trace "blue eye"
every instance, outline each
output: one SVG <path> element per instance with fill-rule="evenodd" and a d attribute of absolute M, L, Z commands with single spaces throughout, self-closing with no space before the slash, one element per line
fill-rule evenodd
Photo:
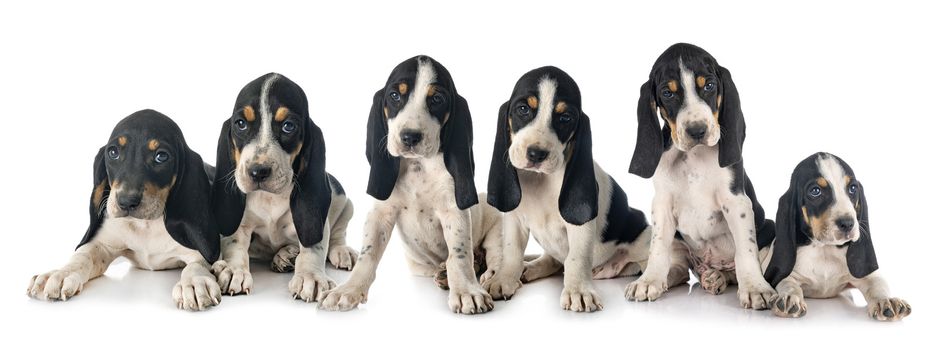
<path fill-rule="evenodd" d="M 389 96 L 393 101 L 398 102 L 401 100 L 401 94 L 395 91 L 391 91 L 393 92 L 390 92 Z"/>
<path fill-rule="evenodd" d="M 282 126 L 282 130 L 283 132 L 288 134 L 294 132 L 296 129 L 296 124 L 290 121 L 285 121 Z"/>
<path fill-rule="evenodd" d="M 115 160 L 119 158 L 120 154 L 119 149 L 115 146 L 111 146 L 107 148 L 107 154 L 109 158 Z"/>
<path fill-rule="evenodd" d="M 822 192 L 819 186 L 814 186 L 809 189 L 809 195 L 812 197 L 818 197 L 820 196 Z"/>
<path fill-rule="evenodd" d="M 858 191 L 858 186 L 855 184 L 851 184 L 848 188 L 848 193 L 851 195 L 855 195 Z"/>
<path fill-rule="evenodd" d="M 668 90 L 663 90 L 661 94 L 663 98 L 668 98 L 668 99 L 673 97 L 674 95 L 674 93 L 672 91 Z"/>
<path fill-rule="evenodd" d="M 167 152 L 161 151 L 156 153 L 154 160 L 155 162 L 160 164 L 165 162 L 169 160 L 169 155 Z"/>
<path fill-rule="evenodd" d="M 235 122 L 235 126 L 236 126 L 238 130 L 243 131 L 247 129 L 247 122 L 243 119 L 237 119 Z"/>
<path fill-rule="evenodd" d="M 705 91 L 712 91 L 715 89 L 715 85 L 713 82 L 710 82 L 706 83 L 703 89 Z"/>

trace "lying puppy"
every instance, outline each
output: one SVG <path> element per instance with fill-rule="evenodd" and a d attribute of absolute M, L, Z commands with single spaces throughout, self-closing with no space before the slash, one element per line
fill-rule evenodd
<path fill-rule="evenodd" d="M 94 162 L 94 185 L 90 198 L 90 224 L 69 263 L 60 269 L 32 277 L 28 293 L 31 297 L 48 300 L 65 300 L 81 292 L 85 283 L 103 274 L 113 260 L 120 256 L 127 258 L 137 269 L 160 270 L 183 267 L 180 281 L 173 287 L 172 298 L 180 309 L 199 310 L 219 304 L 221 297 L 220 289 L 208 265 L 217 259 L 219 251 L 218 231 L 209 203 L 214 168 L 203 163 L 199 154 L 189 149 L 179 128 L 171 119 L 156 111 L 142 110 L 128 116 L 116 125 L 107 144 L 99 150 Z"/>
<path fill-rule="evenodd" d="M 643 269 L 647 258 L 650 232 L 643 212 L 629 207 L 625 191 L 593 161 L 590 120 L 582 110 L 578 86 L 569 75 L 556 67 L 543 67 L 528 72 L 516 83 L 510 100 L 502 105 L 499 112 L 497 133 L 488 182 L 488 202 L 507 214 L 503 220 L 503 228 L 506 239 L 503 268 L 495 275 L 507 275 L 513 280 L 531 281 L 548 276 L 564 269 L 564 287 L 561 297 L 561 306 L 567 310 L 592 312 L 604 308 L 601 299 L 593 285 L 592 279 L 638 274 Z M 532 234 L 546 252 L 534 261 L 525 264 L 522 272 L 523 252 L 528 240 L 528 233 Z"/>
<path fill-rule="evenodd" d="M 493 306 L 492 297 L 511 296 L 521 283 L 492 277 L 501 261 L 500 213 L 487 205 L 477 205 L 480 195 L 475 191 L 471 119 L 466 100 L 458 94 L 450 74 L 441 64 L 427 56 L 417 56 L 401 63 L 393 70 L 384 87 L 375 93 L 368 123 L 366 154 L 371 167 L 367 192 L 378 200 L 366 219 L 361 256 L 348 281 L 328 294 L 320 306 L 330 310 L 349 310 L 366 301 L 368 290 L 375 278 L 376 269 L 393 228 L 398 226 L 411 272 L 417 275 L 434 276 L 439 275 L 440 265 L 444 263 L 449 291 L 449 307 L 454 312 L 468 314 L 488 312 Z M 477 251 L 484 251 L 488 270 L 482 276 L 486 290 L 478 282 L 473 266 Z"/>
<path fill-rule="evenodd" d="M 217 151 L 218 167 L 212 200 L 221 231 L 223 258 L 212 267 L 223 290 L 230 294 L 251 293 L 253 280 L 249 270 L 249 258 L 272 261 L 271 269 L 278 272 L 296 270 L 288 287 L 293 296 L 308 302 L 318 300 L 324 291 L 336 285 L 325 273 L 326 258 L 338 268 L 351 269 L 357 253 L 345 245 L 346 227 L 353 213 L 353 207 L 339 182 L 325 171 L 325 145 L 321 129 L 310 119 L 306 94 L 298 85 L 277 73 L 269 73 L 247 84 L 238 95 L 232 116 L 223 123 Z"/>
<path fill-rule="evenodd" d="M 911 314 L 911 307 L 903 300 L 890 297 L 887 284 L 877 270 L 878 266 L 870 235 L 867 204 L 862 186 L 849 166 L 839 158 L 829 153 L 817 153 L 800 162 L 793 172 L 788 191 L 780 198 L 777 216 L 778 230 L 771 256 L 766 258 L 765 277 L 778 291 L 779 297 L 772 307 L 775 314 L 782 317 L 803 317 L 807 310 L 804 298 L 831 298 L 852 286 L 860 289 L 868 303 L 867 309 L 870 317 L 883 321 L 899 320 Z"/>
<path fill-rule="evenodd" d="M 657 300 L 671 285 L 686 280 L 688 264 L 698 276 L 703 288 L 713 294 L 721 294 L 730 283 L 739 283 L 738 298 L 744 308 L 765 309 L 775 300 L 775 292 L 762 276 L 758 256 L 760 249 L 768 245 L 774 235 L 774 223 L 766 218 L 743 166 L 742 148 L 745 137 L 745 126 L 738 93 L 728 70 L 719 65 L 712 56 L 701 48 L 688 44 L 675 44 L 662 53 L 655 63 L 648 80 L 642 87 L 638 107 L 638 137 L 629 172 L 647 178 L 653 176 L 655 192 L 652 208 L 654 231 L 647 269 L 640 278 L 626 288 L 626 298 L 633 300 Z M 659 116 L 667 122 L 662 130 L 658 120 Z"/>

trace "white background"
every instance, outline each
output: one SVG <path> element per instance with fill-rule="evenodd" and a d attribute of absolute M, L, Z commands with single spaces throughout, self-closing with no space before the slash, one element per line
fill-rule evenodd
<path fill-rule="evenodd" d="M 879 6 L 787 2 L 784 6 L 707 2 L 646 2 L 602 7 L 582 1 L 456 5 L 446 2 L 310 5 L 224 2 L 216 5 L 155 3 L 149 5 L 36 2 L 0 5 L 0 104 L 2 111 L 3 250 L 0 256 L 3 341 L 23 346 L 190 347 L 292 346 L 302 348 L 361 348 L 367 345 L 442 349 L 523 346 L 631 347 L 635 345 L 750 348 L 856 344 L 870 346 L 918 343 L 936 323 L 931 275 L 935 242 L 934 138 L 936 130 L 935 9 L 891 1 Z M 570 72 L 582 90 L 584 111 L 592 117 L 595 159 L 626 189 L 632 205 L 648 213 L 652 192 L 651 182 L 626 173 L 635 139 L 637 94 L 658 54 L 680 40 L 702 46 L 733 72 L 748 125 L 744 162 L 761 201 L 772 218 L 795 163 L 817 150 L 835 153 L 851 164 L 864 184 L 871 207 L 872 233 L 881 267 L 895 294 L 913 304 L 913 315 L 898 324 L 880 324 L 867 319 L 863 300 L 856 291 L 831 300 L 810 300 L 806 318 L 789 320 L 739 308 L 734 288 L 715 298 L 695 287 L 673 290 L 655 304 L 625 302 L 622 289 L 631 278 L 597 282 L 607 308 L 589 316 L 559 309 L 560 277 L 525 286 L 511 302 L 498 302 L 493 313 L 464 317 L 448 312 L 445 295 L 430 280 L 409 275 L 396 237 L 381 263 L 368 305 L 349 313 L 328 313 L 288 297 L 289 274 L 271 274 L 265 265 L 255 265 L 255 295 L 226 297 L 218 308 L 198 314 L 176 310 L 169 294 L 179 272 L 137 271 L 121 260 L 70 302 L 31 301 L 24 292 L 32 275 L 62 266 L 86 229 L 92 158 L 121 118 L 139 109 L 154 108 L 177 120 L 192 147 L 212 162 L 220 123 L 230 115 L 236 94 L 245 83 L 271 70 L 284 74 L 304 87 L 311 103 L 311 114 L 326 135 L 328 170 L 339 178 L 357 206 L 349 231 L 349 245 L 359 248 L 363 219 L 373 200 L 365 194 L 367 163 L 364 154 L 366 120 L 372 97 L 396 64 L 417 54 L 429 54 L 449 68 L 474 117 L 478 189 L 485 189 L 498 106 L 508 98 L 515 80 L 528 70 L 550 63 Z M 332 270 L 330 274 L 341 283 L 348 274 Z M 528 253 L 540 250 L 533 241 Z"/>

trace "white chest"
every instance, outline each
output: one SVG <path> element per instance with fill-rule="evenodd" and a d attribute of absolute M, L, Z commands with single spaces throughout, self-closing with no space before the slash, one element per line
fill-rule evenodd
<path fill-rule="evenodd" d="M 546 253 L 558 260 L 563 261 L 568 253 L 569 249 L 569 242 L 565 223 L 559 211 L 559 196 L 562 185 L 563 172 L 547 175 L 523 171 L 519 171 L 519 180 L 522 190 L 522 199 L 518 207 L 510 213 L 515 216 L 523 229 L 527 230 L 542 247 Z"/>
<path fill-rule="evenodd" d="M 145 220 L 130 218 L 106 218 L 94 239 L 103 244 L 119 251 L 138 268 L 152 270 L 159 270 L 177 268 L 184 266 L 186 262 L 202 259 L 199 252 L 182 246 L 171 237 L 167 231 L 162 217 L 152 220 Z"/>
<path fill-rule="evenodd" d="M 292 190 L 292 186 L 279 194 L 274 194 L 262 191 L 257 191 L 247 194 L 245 210 L 241 226 L 250 228 L 253 233 L 251 247 L 251 256 L 258 258 L 267 258 L 285 245 L 298 243 L 290 205 L 289 197 Z"/>
<path fill-rule="evenodd" d="M 846 248 L 839 248 L 835 246 L 813 243 L 798 248 L 796 261 L 792 274 L 796 279 L 803 283 L 804 296 L 812 298 L 829 298 L 837 295 L 845 288 L 851 277 L 846 261 Z"/>
<path fill-rule="evenodd" d="M 407 158 L 401 159 L 401 168 L 395 188 L 388 202 L 397 207 L 399 214 L 397 225 L 405 246 L 411 256 L 421 262 L 435 265 L 445 260 L 448 254 L 442 224 L 440 220 L 441 210 L 455 209 L 454 183 L 444 164 L 442 154 L 429 158 L 411 159 Z"/>

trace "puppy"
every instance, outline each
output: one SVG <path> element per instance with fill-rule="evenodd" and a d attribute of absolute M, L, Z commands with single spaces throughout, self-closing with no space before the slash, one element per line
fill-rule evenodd
<path fill-rule="evenodd" d="M 209 204 L 214 168 L 203 163 L 200 155 L 188 148 L 180 128 L 170 118 L 154 110 L 142 110 L 128 116 L 116 125 L 107 144 L 98 151 L 93 164 L 94 179 L 89 208 L 90 225 L 70 260 L 63 268 L 32 277 L 28 293 L 31 297 L 47 300 L 65 300 L 81 292 L 88 281 L 102 275 L 114 259 L 123 256 L 139 269 L 160 270 L 183 267 L 180 281 L 173 288 L 172 297 L 178 308 L 189 310 L 200 310 L 219 304 L 221 297 L 220 288 L 210 270 L 210 263 L 215 262 L 219 253 L 219 239 L 217 226 Z"/>
<path fill-rule="evenodd" d="M 325 272 L 326 258 L 338 268 L 351 269 L 357 253 L 345 245 L 346 227 L 353 213 L 353 207 L 339 182 L 325 171 L 325 146 L 322 132 L 309 116 L 307 98 L 301 87 L 280 74 L 269 73 L 247 84 L 238 95 L 232 116 L 223 123 L 217 151 L 218 167 L 212 200 L 222 235 L 222 259 L 214 264 L 213 269 L 223 290 L 229 294 L 251 293 L 253 280 L 249 270 L 249 258 L 271 261 L 271 269 L 278 272 L 295 271 L 288 287 L 293 297 L 309 302 L 318 300 L 324 291 L 335 285 Z"/>
<path fill-rule="evenodd" d="M 775 292 L 762 276 L 758 257 L 759 249 L 766 247 L 774 236 L 774 223 L 766 218 L 743 166 L 742 148 L 745 137 L 745 126 L 738 93 L 728 70 L 718 64 L 712 56 L 701 48 L 688 44 L 675 44 L 666 50 L 656 61 L 647 82 L 642 85 L 638 106 L 638 137 L 629 172 L 647 178 L 653 176 L 655 191 L 652 209 L 654 231 L 647 269 L 640 278 L 626 287 L 626 298 L 634 300 L 656 300 L 671 286 L 683 282 L 689 265 L 698 276 L 703 288 L 712 294 L 721 294 L 730 283 L 739 283 L 738 298 L 744 308 L 765 309 L 775 299 Z M 666 121 L 663 130 L 658 121 L 659 116 Z"/>
<path fill-rule="evenodd" d="M 493 277 L 501 259 L 500 213 L 487 205 L 477 205 L 480 195 L 475 191 L 472 146 L 472 123 L 466 100 L 459 95 L 448 71 L 438 62 L 427 56 L 417 56 L 401 63 L 393 70 L 384 86 L 375 93 L 368 123 L 366 155 L 371 167 L 367 192 L 377 200 L 365 223 L 362 254 L 348 281 L 328 294 L 320 307 L 331 310 L 349 310 L 366 301 L 368 290 L 374 280 L 377 267 L 393 228 L 397 226 L 404 244 L 407 263 L 415 275 L 434 276 L 440 273 L 440 265 L 444 264 L 449 292 L 448 305 L 453 312 L 468 314 L 488 312 L 493 306 L 492 297 L 505 297 L 513 295 L 521 283 Z M 488 271 L 482 274 L 483 286 L 477 280 L 473 265 L 480 251 L 484 251 Z"/>
<path fill-rule="evenodd" d="M 542 67 L 524 74 L 515 85 L 511 98 L 500 107 L 496 138 L 488 180 L 488 203 L 507 214 L 503 220 L 505 243 L 503 268 L 495 274 L 530 282 L 564 270 L 564 288 L 561 294 L 561 307 L 566 310 L 593 312 L 604 308 L 601 299 L 592 282 L 592 278 L 606 278 L 639 274 L 647 260 L 650 231 L 643 212 L 629 207 L 626 195 L 616 182 L 593 161 L 590 119 L 582 110 L 580 94 L 577 84 L 567 73 L 555 67 Z M 523 263 L 523 254 L 530 234 L 541 244 L 545 253 L 531 262 Z"/>
<path fill-rule="evenodd" d="M 889 289 L 884 279 L 877 270 L 878 266 L 870 235 L 867 203 L 863 188 L 850 167 L 840 158 L 828 153 L 816 153 L 799 163 L 792 174 L 789 190 L 780 198 L 777 215 L 778 231 L 770 256 L 766 257 L 765 277 L 778 291 L 779 297 L 772 307 L 774 314 L 783 317 L 803 317 L 807 310 L 804 298 L 831 298 L 852 286 L 860 289 L 868 303 L 867 309 L 870 317 L 882 321 L 898 321 L 911 313 L 911 307 L 904 300 L 890 297 Z"/>

